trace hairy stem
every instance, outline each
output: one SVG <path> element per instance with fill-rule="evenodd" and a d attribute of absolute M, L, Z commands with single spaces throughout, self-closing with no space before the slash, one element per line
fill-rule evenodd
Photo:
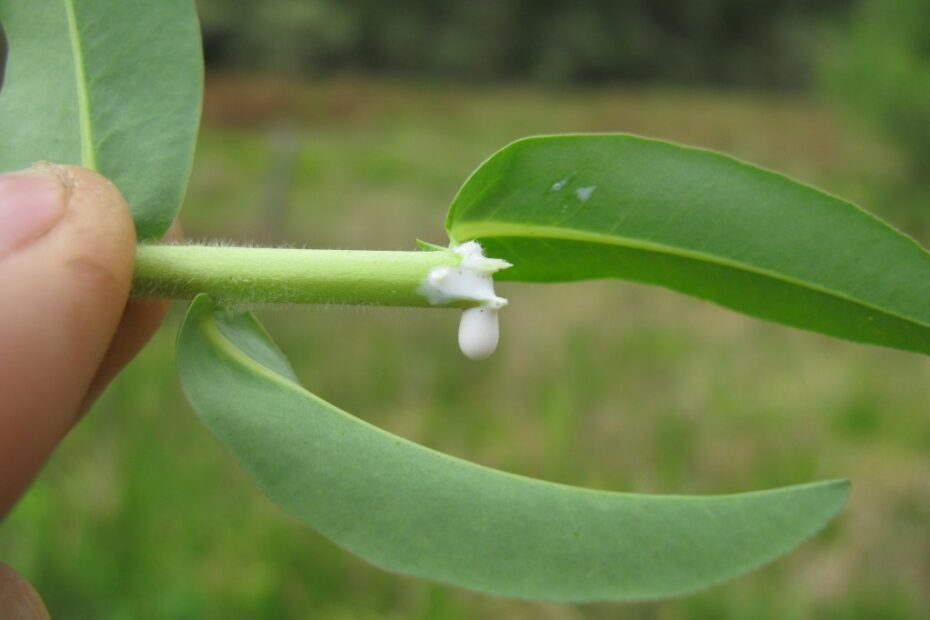
<path fill-rule="evenodd" d="M 220 303 L 253 302 L 359 304 L 415 307 L 431 305 L 418 290 L 432 268 L 442 266 L 457 266 L 463 258 L 452 251 L 351 251 L 185 245 L 158 245 L 140 244 L 137 249 L 132 296 L 136 297 L 188 299 L 205 292 Z M 448 304 L 455 307 L 474 306 L 477 302 L 464 301 Z"/>

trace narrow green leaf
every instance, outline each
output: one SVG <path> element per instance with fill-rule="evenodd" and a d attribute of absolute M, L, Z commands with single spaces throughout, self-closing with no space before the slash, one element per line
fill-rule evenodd
<path fill-rule="evenodd" d="M 423 251 L 447 251 L 450 249 L 446 246 L 442 246 L 428 242 L 418 239 L 417 244 L 418 248 Z"/>
<path fill-rule="evenodd" d="M 546 282 L 612 277 L 656 284 L 711 301 L 746 314 L 855 341 L 930 354 L 930 256 L 919 244 L 852 204 L 782 176 L 716 153 L 628 135 L 572 135 L 529 138 L 513 143 L 490 158 L 469 178 L 455 199 L 447 218 L 447 232 L 455 242 L 479 239 L 489 255 L 512 261 L 514 267 L 500 274 L 500 279 Z"/>
<path fill-rule="evenodd" d="M 0 0 L 0 20 L 8 38 L 9 50 L 5 79 L 0 97 L 0 170 L 21 169 L 41 160 L 80 165 L 98 170 L 117 184 L 132 209 L 139 239 L 158 238 L 167 230 L 180 207 L 192 163 L 201 105 L 203 75 L 199 25 L 192 0 Z"/>
<path fill-rule="evenodd" d="M 561 601 L 652 599 L 689 592 L 745 572 L 790 550 L 822 527 L 844 504 L 850 487 L 846 481 L 831 481 L 736 495 L 702 497 L 638 495 L 587 490 L 504 473 L 442 454 L 392 435 L 351 416 L 299 387 L 284 357 L 250 314 L 226 314 L 202 294 L 192 304 L 179 335 L 178 365 L 184 390 L 204 423 L 236 455 L 259 484 L 287 511 L 345 548 L 386 569 L 500 595 Z"/>

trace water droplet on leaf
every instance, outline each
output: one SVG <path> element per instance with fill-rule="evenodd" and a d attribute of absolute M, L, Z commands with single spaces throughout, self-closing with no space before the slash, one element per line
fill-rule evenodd
<path fill-rule="evenodd" d="M 577 189 L 575 192 L 576 197 L 582 202 L 586 202 L 591 196 L 597 187 L 593 185 L 592 186 L 588 186 Z"/>

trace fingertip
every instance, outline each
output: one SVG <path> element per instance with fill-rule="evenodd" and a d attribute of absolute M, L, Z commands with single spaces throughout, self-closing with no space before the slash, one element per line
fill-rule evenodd
<path fill-rule="evenodd" d="M 39 595 L 29 582 L 4 563 L 0 562 L 0 617 L 11 620 L 48 620 L 50 615 L 44 603 Z"/>
<path fill-rule="evenodd" d="M 84 414 L 103 391 L 116 374 L 139 352 L 157 330 L 172 304 L 172 300 L 146 299 L 129 299 L 114 337 L 82 404 L 80 414 Z M 175 220 L 161 242 L 179 242 L 183 237 L 183 231 L 179 221 Z"/>
<path fill-rule="evenodd" d="M 80 167 L 39 164 L 35 169 L 58 180 L 64 192 L 65 210 L 59 221 L 48 231 L 0 258 L 0 342 L 4 343 L 0 360 L 0 394 L 4 395 L 0 418 L 0 514 L 10 507 L 73 423 L 120 322 L 128 297 L 133 273 L 136 236 L 130 211 L 115 185 L 97 173 Z M 7 204 L 17 204 L 17 196 L 7 197 Z"/>
<path fill-rule="evenodd" d="M 106 354 L 83 400 L 75 424 L 87 412 L 117 373 L 125 367 L 145 345 L 157 330 L 171 306 L 171 300 L 130 299 L 126 305 L 124 313 Z"/>

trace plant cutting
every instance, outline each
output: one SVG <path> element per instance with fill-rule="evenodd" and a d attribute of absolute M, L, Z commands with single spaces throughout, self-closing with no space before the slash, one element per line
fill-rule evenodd
<path fill-rule="evenodd" d="M 252 315 L 234 310 L 242 302 L 365 304 L 457 308 L 463 313 L 458 342 L 469 357 L 484 358 L 497 346 L 496 313 L 528 311 L 495 295 L 494 279 L 543 283 L 615 278 L 660 285 L 756 317 L 845 339 L 921 353 L 930 352 L 930 256 L 917 243 L 847 201 L 724 155 L 631 135 L 536 136 L 515 142 L 490 157 L 463 183 L 446 216 L 449 246 L 424 243 L 415 251 L 281 249 L 157 243 L 180 209 L 197 133 L 203 79 L 197 21 L 191 1 L 0 1 L 0 18 L 11 48 L 0 103 L 0 170 L 17 170 L 39 160 L 81 164 L 113 179 L 131 206 L 141 244 L 137 252 L 135 296 L 193 299 L 178 336 L 178 367 L 183 388 L 200 418 L 280 506 L 337 544 L 389 570 L 499 595 L 558 601 L 655 599 L 690 592 L 746 572 L 787 552 L 822 528 L 842 507 L 850 490 L 846 481 L 827 481 L 725 496 L 656 496 L 575 488 L 501 472 L 442 454 L 386 433 L 322 400 L 303 388 L 281 352 Z M 25 124 L 23 118 L 53 119 Z"/>

